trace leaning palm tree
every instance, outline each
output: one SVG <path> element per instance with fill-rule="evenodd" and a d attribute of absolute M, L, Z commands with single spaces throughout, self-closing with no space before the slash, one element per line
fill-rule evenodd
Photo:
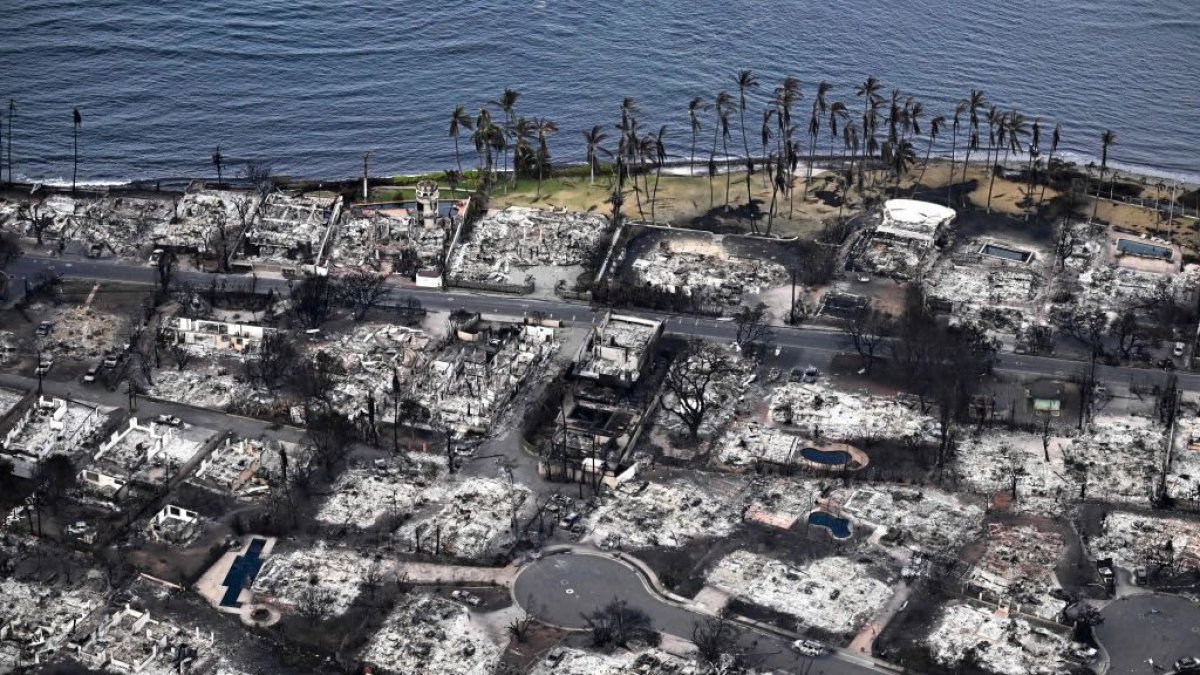
<path fill-rule="evenodd" d="M 698 133 L 702 128 L 700 117 L 700 113 L 707 109 L 708 105 L 702 97 L 695 97 L 688 103 L 688 110 L 692 135 L 691 149 L 689 167 L 689 174 L 695 176 L 695 159 L 697 139 Z"/>
<path fill-rule="evenodd" d="M 751 174 L 753 170 L 753 161 L 750 154 L 745 123 L 746 97 L 747 90 L 757 88 L 760 84 L 751 70 L 743 70 L 734 78 L 739 91 L 739 104 L 740 126 L 743 142 L 744 156 L 747 166 L 746 186 L 747 192 L 747 205 L 752 200 L 751 189 Z"/>
<path fill-rule="evenodd" d="M 462 172 L 462 167 L 459 148 L 459 138 L 461 129 L 472 130 L 472 121 L 463 105 L 456 105 L 453 111 L 450 122 L 448 135 L 454 139 L 455 152 L 457 168 L 460 173 Z"/>
<path fill-rule="evenodd" d="M 1001 116 L 999 123 L 998 136 L 1000 144 L 1004 146 L 1004 158 L 1002 163 L 999 159 L 999 147 L 997 151 L 997 164 L 1002 168 L 1007 162 L 1011 151 L 1022 152 L 1021 138 L 1028 134 L 1025 117 L 1018 111 L 1014 110 Z M 995 176 L 997 172 L 994 168 L 990 179 L 986 211 L 990 213 L 990 207 L 994 185 Z"/>
<path fill-rule="evenodd" d="M 932 148 L 941 131 L 945 124 L 946 120 L 944 116 L 936 116 L 930 120 L 928 139 L 927 152 L 922 165 L 921 171 L 916 182 L 917 184 L 921 183 L 930 160 Z"/>
<path fill-rule="evenodd" d="M 539 118 L 535 123 L 538 145 L 536 161 L 538 169 L 538 179 L 536 200 L 540 199 L 542 183 L 544 177 L 544 173 L 550 161 L 550 154 L 548 149 L 547 140 L 548 136 L 558 131 L 557 125 L 554 121 L 544 118 Z"/>
<path fill-rule="evenodd" d="M 223 158 L 219 146 L 217 146 L 212 154 L 212 162 L 215 167 L 218 174 L 218 186 L 223 185 Z"/>
<path fill-rule="evenodd" d="M 513 134 L 513 129 L 515 118 L 515 106 L 520 96 L 519 92 L 510 88 L 506 88 L 499 100 L 491 102 L 505 114 L 505 124 L 502 130 L 504 134 L 509 135 Z M 506 143 L 503 152 L 503 171 L 508 172 L 508 148 Z M 511 179 L 515 181 L 515 158 L 514 160 L 514 170 L 512 173 Z"/>
<path fill-rule="evenodd" d="M 589 172 L 590 184 L 594 184 L 595 174 L 595 170 L 598 158 L 597 153 L 604 150 L 601 144 L 607 137 L 601 125 L 595 125 L 591 130 L 582 132 L 587 148 L 587 161 L 589 168 Z"/>
<path fill-rule="evenodd" d="M 73 163 L 72 186 L 72 192 L 76 191 L 76 182 L 78 163 L 78 133 L 82 123 L 82 117 L 78 108 L 73 108 Z"/>
<path fill-rule="evenodd" d="M 1116 138 L 1115 133 L 1110 130 L 1104 130 L 1101 135 L 1102 154 L 1099 172 L 1099 179 L 1097 185 L 1096 196 L 1093 205 L 1093 211 L 1091 219 L 1095 220 L 1097 213 L 1098 205 L 1100 198 L 1100 188 L 1104 181 L 1104 177 L 1107 171 L 1107 163 L 1109 147 L 1114 144 Z"/>

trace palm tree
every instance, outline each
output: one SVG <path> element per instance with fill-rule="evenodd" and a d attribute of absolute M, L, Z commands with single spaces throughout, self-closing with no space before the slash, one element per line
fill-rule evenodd
<path fill-rule="evenodd" d="M 761 142 L 763 147 L 764 165 L 765 169 L 770 169 L 773 159 L 768 157 L 769 153 L 769 144 L 772 135 L 770 122 L 776 111 L 769 107 L 763 110 L 761 132 Z M 770 172 L 764 172 L 764 188 L 769 187 L 769 182 L 772 178 L 766 174 Z"/>
<path fill-rule="evenodd" d="M 666 155 L 664 139 L 668 128 L 665 124 L 661 126 L 657 135 L 653 137 L 654 145 L 654 155 L 655 177 L 654 186 L 650 196 L 651 212 L 651 221 L 655 220 L 657 192 L 661 175 L 661 170 L 666 160 Z"/>
<path fill-rule="evenodd" d="M 893 195 L 898 194 L 901 179 L 908 169 L 916 160 L 916 154 L 911 141 L 904 139 L 885 142 L 883 149 L 883 158 L 894 174 L 894 184 Z"/>
<path fill-rule="evenodd" d="M 944 116 L 936 116 L 930 120 L 930 124 L 928 136 L 927 154 L 922 165 L 921 172 L 916 182 L 917 184 L 921 183 L 929 162 L 932 148 L 941 131 L 945 124 L 946 120 Z"/>
<path fill-rule="evenodd" d="M 1028 134 L 1025 117 L 1019 111 L 1014 109 L 1008 113 L 1001 115 L 999 121 L 998 136 L 1000 144 L 1004 146 L 1004 162 L 999 162 L 999 146 L 997 150 L 997 162 L 1002 168 L 1007 162 L 1011 151 L 1022 152 L 1021 138 Z M 989 183 L 987 206 L 987 212 L 990 213 L 990 206 L 994 185 L 996 171 L 994 167 Z"/>
<path fill-rule="evenodd" d="M 747 90 L 759 87 L 759 83 L 751 70 L 743 70 L 734 78 L 739 91 L 739 108 L 741 133 L 743 137 L 744 154 L 747 165 L 746 187 L 747 191 L 747 205 L 752 200 L 751 189 L 751 174 L 753 170 L 753 165 L 749 150 L 748 141 L 745 124 L 746 96 Z"/>
<path fill-rule="evenodd" d="M 506 88 L 503 94 L 498 101 L 491 102 L 503 111 L 505 116 L 505 124 L 503 130 L 503 134 L 512 134 L 515 115 L 515 106 L 520 96 L 519 92 L 510 88 Z M 503 171 L 508 172 L 508 153 L 507 144 L 503 144 L 504 164 Z M 511 178 L 515 183 L 515 159 L 514 162 L 514 170 Z"/>
<path fill-rule="evenodd" d="M 486 108 L 480 108 L 476 119 L 474 132 L 472 137 L 475 148 L 480 161 L 480 168 L 481 174 L 491 174 L 492 162 L 493 137 L 497 131 L 493 124 L 490 111 Z"/>
<path fill-rule="evenodd" d="M 72 192 L 76 191 L 76 181 L 78 162 L 78 132 L 82 122 L 82 117 L 77 107 L 73 111 L 73 147 L 74 145 L 73 158 Z"/>
<path fill-rule="evenodd" d="M 1060 142 L 1061 134 L 1061 124 L 1057 122 L 1052 133 L 1051 147 L 1048 155 L 1046 164 L 1047 172 L 1046 180 L 1044 181 L 1039 195 L 1038 208 L 1039 212 L 1044 201 L 1045 190 L 1050 178 L 1050 173 L 1053 168 L 1054 155 Z"/>
<path fill-rule="evenodd" d="M 457 169 L 461 174 L 462 168 L 459 147 L 459 138 L 461 129 L 472 130 L 472 124 L 471 119 L 463 105 L 456 105 L 452 113 L 449 129 L 449 134 L 454 140 Z"/>
<path fill-rule="evenodd" d="M 855 95 L 863 98 L 864 104 L 862 119 L 862 139 L 867 140 L 868 154 L 873 154 L 872 146 L 874 145 L 874 126 L 871 121 L 878 97 L 877 92 L 882 86 L 878 79 L 870 75 L 863 83 L 856 88 Z M 859 184 L 861 192 L 863 181 L 863 162 L 860 158 L 859 167 Z"/>
<path fill-rule="evenodd" d="M 523 116 L 518 116 L 507 135 L 512 139 L 511 145 L 513 154 L 512 169 L 512 174 L 514 178 L 519 172 L 530 173 L 536 160 L 534 149 L 531 141 L 536 133 L 535 124 Z"/>
<path fill-rule="evenodd" d="M 713 181 L 716 171 L 715 156 L 719 135 L 723 129 L 728 136 L 728 108 L 732 101 L 731 95 L 722 89 L 716 97 L 713 106 L 715 115 L 713 139 L 710 155 L 709 165 L 710 183 L 710 208 L 712 208 L 714 199 L 714 190 Z"/>
<path fill-rule="evenodd" d="M 832 161 L 834 154 L 834 143 L 839 135 L 839 123 L 844 123 L 849 117 L 847 109 L 844 103 L 839 100 L 831 104 L 828 115 L 829 129 L 829 155 Z"/>
<path fill-rule="evenodd" d="M 818 85 L 808 128 L 810 139 L 809 161 L 806 171 L 806 179 L 803 199 L 807 201 L 807 194 L 811 181 L 816 147 L 819 134 L 821 117 L 829 110 L 826 98 L 827 93 L 832 89 L 833 85 L 826 81 L 821 81 Z"/>
<path fill-rule="evenodd" d="M 597 162 L 597 152 L 603 150 L 601 144 L 607 137 L 601 125 L 595 125 L 591 130 L 582 132 L 587 146 L 587 161 L 589 168 L 590 184 L 594 184 L 595 169 Z"/>
<path fill-rule="evenodd" d="M 534 200 L 540 199 L 540 195 L 544 173 L 544 171 L 549 162 L 550 158 L 547 142 L 547 137 L 551 134 L 558 132 L 557 124 L 551 120 L 544 118 L 539 118 L 535 123 L 538 142 L 538 147 L 536 160 L 538 168 L 538 178 L 537 195 Z"/>
<path fill-rule="evenodd" d="M 1027 180 L 1027 188 L 1024 202 L 1026 213 L 1026 219 L 1028 216 L 1028 209 L 1032 206 L 1033 202 L 1032 192 L 1034 188 L 1037 169 L 1039 165 L 1040 141 L 1041 137 L 1040 124 L 1040 118 L 1035 118 L 1032 125 L 1031 141 L 1029 147 L 1029 156 Z"/>
<path fill-rule="evenodd" d="M 217 146 L 212 155 L 212 162 L 215 167 L 218 174 L 218 187 L 223 183 L 223 158 L 219 146 Z"/>
<path fill-rule="evenodd" d="M 967 153 L 964 159 L 961 183 L 965 183 L 971 152 L 979 148 L 980 139 L 979 132 L 979 111 L 986 103 L 984 91 L 972 89 L 968 98 L 964 100 L 969 116 L 969 132 Z"/>
<path fill-rule="evenodd" d="M 1103 183 L 1105 174 L 1107 170 L 1107 163 L 1109 147 L 1115 143 L 1116 138 L 1115 133 L 1110 130 L 1106 130 L 1101 133 L 1102 154 L 1096 196 L 1094 202 L 1091 220 L 1095 220 L 1100 198 L 1100 187 Z"/>
<path fill-rule="evenodd" d="M 700 113 L 707 109 L 708 105 L 702 97 L 696 96 L 689 102 L 688 107 L 692 137 L 689 171 L 690 175 L 695 176 L 695 162 L 696 146 L 698 133 L 702 128 L 700 117 Z"/>
<path fill-rule="evenodd" d="M 967 111 L 968 104 L 965 99 L 957 103 L 952 122 L 952 140 L 951 165 L 949 175 L 947 182 L 947 206 L 951 203 L 952 190 L 954 182 L 956 157 L 957 137 L 960 125 L 960 120 L 963 113 Z"/>
<path fill-rule="evenodd" d="M 843 131 L 844 152 L 847 147 L 850 151 L 850 165 L 846 172 L 843 182 L 843 193 L 839 205 L 839 211 L 838 220 L 841 221 L 843 211 L 845 203 L 848 199 L 849 189 L 852 183 L 854 167 L 854 160 L 860 145 L 860 140 L 858 134 L 858 127 L 852 124 L 847 124 Z"/>

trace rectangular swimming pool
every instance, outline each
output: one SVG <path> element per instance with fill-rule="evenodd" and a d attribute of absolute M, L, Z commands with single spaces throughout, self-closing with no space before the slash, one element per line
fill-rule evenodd
<path fill-rule="evenodd" d="M 1122 253 L 1144 257 L 1166 260 L 1172 259 L 1173 255 L 1172 249 L 1167 247 L 1151 244 L 1137 240 L 1125 239 L 1119 239 L 1117 243 L 1118 251 Z"/>
<path fill-rule="evenodd" d="M 1028 263 L 1033 256 L 1033 252 L 1013 249 L 993 244 L 985 244 L 980 251 L 980 254 L 1023 263 Z"/>

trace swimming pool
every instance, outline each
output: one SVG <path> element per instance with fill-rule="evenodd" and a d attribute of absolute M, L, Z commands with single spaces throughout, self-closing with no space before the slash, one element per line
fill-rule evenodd
<path fill-rule="evenodd" d="M 852 458 L 851 453 L 841 450 L 822 450 L 811 447 L 806 447 L 801 449 L 800 454 L 804 459 L 817 463 L 826 465 L 835 466 L 848 464 Z"/>
<path fill-rule="evenodd" d="M 1173 253 L 1171 249 L 1166 247 L 1135 240 L 1125 239 L 1119 239 L 1117 243 L 1118 251 L 1131 255 L 1168 260 L 1172 259 Z"/>
<path fill-rule="evenodd" d="M 827 512 L 817 510 L 810 513 L 807 519 L 810 524 L 825 528 L 829 531 L 832 536 L 838 539 L 848 539 L 851 535 L 851 525 L 848 519 L 835 516 Z"/>
<path fill-rule="evenodd" d="M 1032 252 L 1009 248 L 993 244 L 986 244 L 980 251 L 981 254 L 1023 263 L 1028 262 L 1033 256 Z"/>

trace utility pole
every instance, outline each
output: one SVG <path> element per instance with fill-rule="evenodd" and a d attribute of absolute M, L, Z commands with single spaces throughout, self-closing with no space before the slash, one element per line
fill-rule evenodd
<path fill-rule="evenodd" d="M 398 454 L 398 441 L 399 417 L 398 411 L 399 407 L 399 397 L 400 383 L 398 375 L 398 369 L 394 367 L 392 383 L 394 416 L 393 417 L 393 450 L 394 454 Z"/>
<path fill-rule="evenodd" d="M 363 156 L 363 192 L 362 197 L 364 202 L 368 201 L 368 164 L 370 155 L 373 153 L 373 150 L 368 150 Z"/>
<path fill-rule="evenodd" d="M 37 363 L 36 372 L 38 379 L 38 388 L 37 392 L 40 399 L 42 395 L 43 391 L 43 382 L 42 353 L 40 347 L 37 352 Z"/>
<path fill-rule="evenodd" d="M 789 314 L 789 325 L 795 325 L 796 288 L 797 271 L 793 268 L 791 272 L 791 302 Z"/>

